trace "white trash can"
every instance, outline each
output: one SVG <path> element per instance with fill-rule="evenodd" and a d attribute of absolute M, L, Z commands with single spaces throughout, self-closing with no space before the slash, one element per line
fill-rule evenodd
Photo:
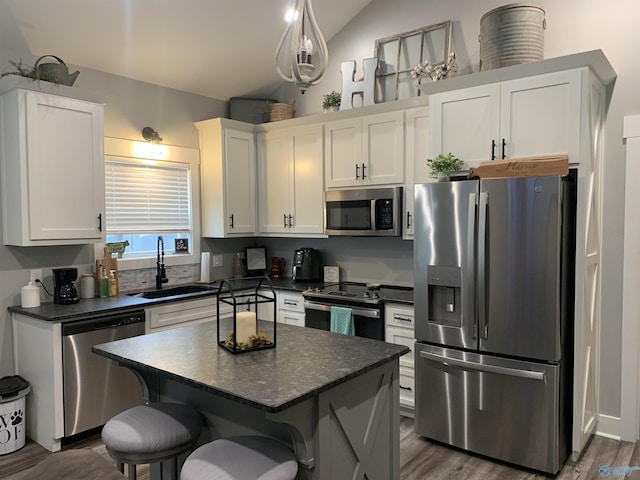
<path fill-rule="evenodd" d="M 23 447 L 25 443 L 25 430 L 26 426 L 25 419 L 26 412 L 25 403 L 25 397 L 30 391 L 29 382 L 17 375 L 0 378 L 0 455 L 11 453 Z"/>

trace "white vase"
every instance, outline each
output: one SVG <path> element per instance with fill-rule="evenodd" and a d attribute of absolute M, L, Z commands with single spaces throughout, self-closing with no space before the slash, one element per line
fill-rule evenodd
<path fill-rule="evenodd" d="M 333 112 L 340 110 L 338 106 L 329 106 L 331 107 L 324 108 L 324 113 Z"/>
<path fill-rule="evenodd" d="M 449 174 L 444 172 L 437 172 L 437 181 L 440 182 L 445 182 L 449 181 Z"/>

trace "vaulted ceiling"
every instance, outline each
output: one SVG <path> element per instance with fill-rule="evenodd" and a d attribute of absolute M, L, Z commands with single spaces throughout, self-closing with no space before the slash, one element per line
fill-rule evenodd
<path fill-rule="evenodd" d="M 35 57 L 51 54 L 58 56 L 70 65 L 89 68 L 137 80 L 223 100 L 236 96 L 262 96 L 270 94 L 282 81 L 274 69 L 274 52 L 286 26 L 284 19 L 285 10 L 292 5 L 293 0 L 0 0 L 0 49 L 30 53 Z M 320 28 L 327 41 L 340 30 L 372 0 L 314 0 L 313 8 Z"/>

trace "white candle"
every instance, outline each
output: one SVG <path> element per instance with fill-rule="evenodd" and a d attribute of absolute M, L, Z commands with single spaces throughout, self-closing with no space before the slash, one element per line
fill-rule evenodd
<path fill-rule="evenodd" d="M 244 343 L 250 347 L 252 346 L 250 342 L 249 337 L 256 334 L 256 315 L 254 312 L 246 311 L 236 312 L 236 343 Z"/>

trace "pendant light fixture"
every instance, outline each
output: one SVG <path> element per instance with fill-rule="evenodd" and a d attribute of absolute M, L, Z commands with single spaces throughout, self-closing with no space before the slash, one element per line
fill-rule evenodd
<path fill-rule="evenodd" d="M 294 0 L 294 6 L 289 14 L 291 18 L 289 24 L 282 37 L 276 50 L 275 59 L 277 71 L 286 81 L 293 82 L 303 95 L 309 87 L 322 80 L 328 61 L 328 55 L 326 43 L 319 29 L 314 16 L 310 0 Z"/>

